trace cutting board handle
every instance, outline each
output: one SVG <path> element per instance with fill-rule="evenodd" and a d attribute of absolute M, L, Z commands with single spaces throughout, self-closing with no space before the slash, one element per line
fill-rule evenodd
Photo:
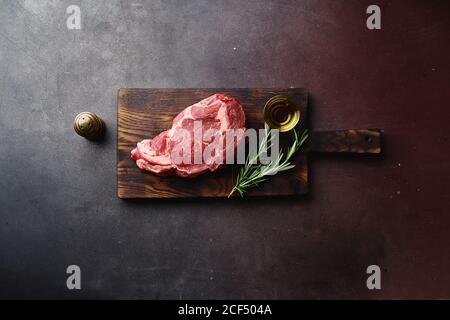
<path fill-rule="evenodd" d="M 329 131 L 321 131 L 311 132 L 309 136 L 308 149 L 309 151 L 318 152 L 328 152 L 351 153 L 369 153 L 376 154 L 381 153 L 381 129 L 347 129 L 349 130 Z"/>

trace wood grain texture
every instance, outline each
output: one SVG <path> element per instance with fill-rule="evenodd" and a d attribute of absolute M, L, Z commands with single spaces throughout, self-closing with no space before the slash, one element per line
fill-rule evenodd
<path fill-rule="evenodd" d="M 204 89 L 129 89 L 123 88 L 118 91 L 117 180 L 117 194 L 119 198 L 173 198 L 196 197 L 226 197 L 232 188 L 235 166 L 228 166 L 213 173 L 206 173 L 194 178 L 183 178 L 175 176 L 161 177 L 139 169 L 130 157 L 130 152 L 140 140 L 153 137 L 162 131 L 170 128 L 174 117 L 185 108 L 215 93 L 219 92 L 238 98 L 244 106 L 247 128 L 263 128 L 263 108 L 265 103 L 270 97 L 280 94 L 288 95 L 301 110 L 302 118 L 299 126 L 307 126 L 307 93 L 304 89 L 294 88 L 285 89 L 261 88 L 249 89 L 245 88 L 229 89 L 218 88 Z M 292 171 L 279 174 L 271 177 L 271 181 L 248 193 L 248 196 L 297 195 L 305 194 L 308 190 L 308 171 L 306 153 L 299 153 L 295 158 L 296 167 Z"/>

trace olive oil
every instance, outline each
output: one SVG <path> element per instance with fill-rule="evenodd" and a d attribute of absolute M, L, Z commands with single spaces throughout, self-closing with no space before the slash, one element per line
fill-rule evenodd
<path fill-rule="evenodd" d="M 281 132 L 286 132 L 294 128 L 300 119 L 300 112 L 299 108 L 295 106 L 293 102 L 286 96 L 281 95 L 277 95 L 268 100 L 264 108 L 264 119 L 267 124 L 273 129 L 277 129 Z"/>

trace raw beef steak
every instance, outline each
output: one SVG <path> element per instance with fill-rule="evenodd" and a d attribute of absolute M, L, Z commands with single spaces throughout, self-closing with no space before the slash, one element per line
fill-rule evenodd
<path fill-rule="evenodd" d="M 135 160 L 138 167 L 159 175 L 177 175 L 183 177 L 191 177 L 209 171 L 215 171 L 225 163 L 227 150 L 234 149 L 241 141 L 244 136 L 237 134 L 230 144 L 226 138 L 227 131 L 244 133 L 245 129 L 245 114 L 242 106 L 236 98 L 217 93 L 186 108 L 174 118 L 172 126 L 169 130 L 163 131 L 152 139 L 146 139 L 138 143 L 136 148 L 131 151 L 131 157 Z M 184 156 L 181 162 L 176 155 Z M 205 161 L 204 153 L 210 155 Z M 189 149 L 189 154 L 184 151 Z M 181 154 L 178 149 L 182 150 Z"/>

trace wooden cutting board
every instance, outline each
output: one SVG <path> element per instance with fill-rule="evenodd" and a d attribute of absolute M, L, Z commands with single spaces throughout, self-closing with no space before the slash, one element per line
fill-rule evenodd
<path fill-rule="evenodd" d="M 212 173 L 206 173 L 193 178 L 183 178 L 175 176 L 163 177 L 141 170 L 130 157 L 130 153 L 139 141 L 153 137 L 159 133 L 170 128 L 174 117 L 185 108 L 215 93 L 219 92 L 238 98 L 244 107 L 246 115 L 246 128 L 263 128 L 263 108 L 267 100 L 272 96 L 281 94 L 289 96 L 301 111 L 301 118 L 298 129 L 301 130 L 307 126 L 307 92 L 303 89 L 298 88 L 276 89 L 259 88 L 251 89 L 246 88 L 228 89 L 213 88 L 209 89 L 127 89 L 123 88 L 118 91 L 117 158 L 117 194 L 119 198 L 175 198 L 198 197 L 226 197 L 232 189 L 236 166 L 230 165 Z M 316 133 L 310 136 L 310 143 L 294 158 L 295 168 L 288 172 L 283 172 L 271 177 L 269 182 L 249 192 L 246 196 L 267 196 L 300 195 L 308 192 L 308 175 L 307 150 L 331 152 L 364 152 L 379 153 L 379 130 L 347 130 Z"/>

